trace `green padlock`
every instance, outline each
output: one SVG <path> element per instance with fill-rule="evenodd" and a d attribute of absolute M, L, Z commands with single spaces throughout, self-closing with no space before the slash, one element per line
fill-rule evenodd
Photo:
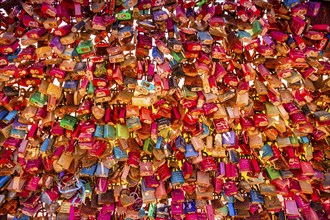
<path fill-rule="evenodd" d="M 265 103 L 266 110 L 266 114 L 270 116 L 276 116 L 280 114 L 279 110 L 278 110 L 277 106 L 276 106 L 269 102 Z"/>
<path fill-rule="evenodd" d="M 143 15 L 150 15 L 150 10 L 140 10 L 140 14 Z"/>
<path fill-rule="evenodd" d="M 60 125 L 60 126 L 68 130 L 72 130 L 70 131 L 74 130 L 74 127 L 78 121 L 78 118 L 68 115 L 67 115 L 61 120 Z"/>
<path fill-rule="evenodd" d="M 156 207 L 157 209 L 156 204 L 152 203 L 149 205 L 148 213 L 148 217 L 154 218 L 153 217 L 155 216 L 156 212 Z"/>
<path fill-rule="evenodd" d="M 85 192 L 85 196 L 84 194 L 85 198 L 86 198 L 86 197 L 91 199 L 92 195 L 92 191 L 93 192 L 91 187 L 89 183 L 90 182 L 87 182 L 83 184 Z"/>
<path fill-rule="evenodd" d="M 297 137 L 295 136 L 291 136 L 289 137 L 290 139 L 291 145 L 294 147 L 299 147 L 299 145 L 300 145 Z"/>
<path fill-rule="evenodd" d="M 93 95 L 94 93 L 94 87 L 92 83 L 93 82 L 89 82 L 88 90 L 87 91 L 88 95 Z"/>
<path fill-rule="evenodd" d="M 262 31 L 262 26 L 258 20 L 255 20 L 252 24 L 252 29 L 253 35 L 259 35 Z"/>
<path fill-rule="evenodd" d="M 173 51 L 170 52 L 170 53 L 173 58 L 177 63 L 184 62 L 185 60 L 185 56 L 183 52 L 184 51 L 181 51 L 177 53 Z"/>
<path fill-rule="evenodd" d="M 167 127 L 165 128 L 160 130 L 158 134 L 160 136 L 164 138 L 167 138 L 169 136 L 170 128 L 171 127 Z"/>
<path fill-rule="evenodd" d="M 129 11 L 122 11 L 116 14 L 117 21 L 118 20 L 123 20 L 123 21 L 127 20 L 131 20 L 132 16 L 131 17 L 131 12 Z"/>
<path fill-rule="evenodd" d="M 183 95 L 185 99 L 190 100 L 194 100 L 198 98 L 198 96 L 196 92 L 194 92 L 190 91 L 187 87 L 184 87 L 183 90 Z"/>
<path fill-rule="evenodd" d="M 30 100 L 29 100 L 31 104 L 37 107 L 42 108 L 46 103 L 48 99 L 48 96 L 39 92 L 35 92 L 30 98 Z"/>
<path fill-rule="evenodd" d="M 292 74 L 290 77 L 284 78 L 287 82 L 293 84 L 301 80 L 302 78 L 301 73 L 300 75 L 297 71 L 291 70 Z"/>
<path fill-rule="evenodd" d="M 127 139 L 129 138 L 129 130 L 127 126 L 126 125 L 122 125 L 118 123 L 116 125 L 116 138 Z"/>
<path fill-rule="evenodd" d="M 196 5 L 199 7 L 203 6 L 203 4 L 204 4 L 208 1 L 204 0 L 200 0 L 202 1 L 198 1 Z"/>
<path fill-rule="evenodd" d="M 94 74 L 96 77 L 100 77 L 106 74 L 107 69 L 106 68 L 104 64 L 105 63 L 97 63 L 95 69 Z"/>
<path fill-rule="evenodd" d="M 152 154 L 152 150 L 153 150 L 155 144 L 151 138 L 150 137 L 144 141 L 143 151 L 148 154 Z"/>
<path fill-rule="evenodd" d="M 313 148 L 310 146 L 305 146 L 304 148 L 305 152 L 304 155 L 307 161 L 309 161 L 313 159 Z"/>
<path fill-rule="evenodd" d="M 113 125 L 107 124 L 105 125 L 104 126 L 104 138 L 110 140 L 114 140 L 116 137 L 116 131 Z"/>
<path fill-rule="evenodd" d="M 222 215 L 223 216 L 227 216 L 228 214 L 228 206 L 221 206 L 223 207 L 214 210 L 216 214 Z"/>
<path fill-rule="evenodd" d="M 77 45 L 76 50 L 78 54 L 82 54 L 91 52 L 92 50 L 93 44 L 92 46 L 92 41 L 90 40 L 86 41 L 82 41 Z"/>
<path fill-rule="evenodd" d="M 274 180 L 281 177 L 281 174 L 278 170 L 274 169 L 275 168 L 270 166 L 266 168 L 266 170 L 267 174 L 270 179 L 270 180 Z"/>

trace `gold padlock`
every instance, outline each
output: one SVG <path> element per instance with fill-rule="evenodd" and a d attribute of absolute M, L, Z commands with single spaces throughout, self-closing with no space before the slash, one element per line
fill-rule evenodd
<path fill-rule="evenodd" d="M 52 56 L 53 53 L 51 47 L 49 46 L 45 46 L 43 47 L 37 48 L 35 52 L 39 60 L 40 59 L 45 59 L 51 56 Z"/>
<path fill-rule="evenodd" d="M 76 64 L 76 61 L 72 60 L 64 60 L 60 65 L 60 69 L 64 71 L 70 71 L 70 72 L 74 71 L 74 68 Z"/>
<path fill-rule="evenodd" d="M 52 83 L 51 82 L 48 86 L 46 93 L 47 95 L 51 95 L 56 97 L 58 99 L 61 97 L 62 93 L 62 88 Z"/>
<path fill-rule="evenodd" d="M 132 105 L 143 107 L 149 107 L 153 105 L 157 100 L 156 96 L 152 95 L 147 95 L 149 96 L 142 96 L 136 97 L 132 97 Z"/>
<path fill-rule="evenodd" d="M 72 32 L 67 35 L 62 37 L 61 38 L 60 40 L 63 45 L 68 45 L 73 44 L 76 40 L 76 35 Z"/>
<path fill-rule="evenodd" d="M 49 85 L 49 82 L 46 80 L 41 80 L 41 82 L 39 86 L 38 91 L 43 94 L 47 94 L 47 89 Z"/>
<path fill-rule="evenodd" d="M 60 23 L 60 19 L 52 18 L 48 18 L 43 22 L 43 27 L 44 25 L 45 29 L 51 29 L 55 28 L 53 29 L 57 28 Z"/>
<path fill-rule="evenodd" d="M 57 162 L 57 164 L 63 168 L 64 170 L 68 170 L 69 169 L 72 162 L 74 158 L 70 153 L 63 152 Z"/>

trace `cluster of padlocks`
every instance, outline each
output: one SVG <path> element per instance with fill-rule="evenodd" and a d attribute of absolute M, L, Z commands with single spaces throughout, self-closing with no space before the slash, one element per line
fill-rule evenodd
<path fill-rule="evenodd" d="M 19 219 L 154 219 L 158 220 L 177 219 L 193 220 L 238 219 L 296 219 L 321 220 L 330 218 L 330 115 L 329 111 L 330 71 L 330 25 L 313 23 L 322 3 L 299 0 L 200 0 L 31 0 L 27 1 L 0 0 L 0 215 L 7 215 Z"/>

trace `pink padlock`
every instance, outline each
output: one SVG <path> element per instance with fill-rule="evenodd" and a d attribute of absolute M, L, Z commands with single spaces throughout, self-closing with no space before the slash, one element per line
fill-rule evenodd
<path fill-rule="evenodd" d="M 152 176 L 147 176 L 143 177 L 144 180 L 147 187 L 151 187 L 154 188 L 159 186 L 160 182 L 157 177 L 156 175 L 150 175 Z"/>
<path fill-rule="evenodd" d="M 251 164 L 250 159 L 246 158 L 242 158 L 240 159 L 239 160 L 239 168 L 240 172 L 253 172 L 253 170 Z"/>
<path fill-rule="evenodd" d="M 233 181 L 228 181 L 224 183 L 224 191 L 227 196 L 229 196 L 236 195 L 238 192 L 236 185 L 237 184 Z"/>
<path fill-rule="evenodd" d="M 306 22 L 301 18 L 297 16 L 293 16 L 291 22 L 291 30 L 293 34 L 297 35 L 301 35 L 303 32 L 305 28 L 306 24 Z"/>
<path fill-rule="evenodd" d="M 133 167 L 138 168 L 140 163 L 140 153 L 136 151 L 130 151 L 128 155 L 128 159 L 127 164 Z"/>
<path fill-rule="evenodd" d="M 105 193 L 107 191 L 108 183 L 107 178 L 103 177 L 101 177 L 97 179 L 97 184 L 95 188 L 95 192 L 100 193 Z"/>
<path fill-rule="evenodd" d="M 172 203 L 180 203 L 184 202 L 185 198 L 184 195 L 184 191 L 181 189 L 172 189 L 171 193 L 172 199 Z"/>
<path fill-rule="evenodd" d="M 214 178 L 213 180 L 214 192 L 218 194 L 219 194 L 221 193 L 223 189 L 224 183 L 223 179 L 218 178 Z"/>

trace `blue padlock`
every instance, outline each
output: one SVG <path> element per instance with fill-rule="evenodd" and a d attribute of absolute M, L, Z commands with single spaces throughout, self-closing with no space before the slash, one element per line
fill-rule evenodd
<path fill-rule="evenodd" d="M 139 2 L 135 0 L 124 0 L 122 4 L 124 7 L 124 8 L 128 9 L 133 7 Z"/>
<path fill-rule="evenodd" d="M 77 73 L 81 72 L 81 73 L 85 71 L 87 69 L 87 65 L 86 62 L 80 62 L 76 63 L 76 64 L 74 68 L 74 72 L 78 72 Z"/>
<path fill-rule="evenodd" d="M 118 146 L 115 146 L 113 150 L 115 158 L 115 159 L 120 160 L 126 160 L 128 157 L 127 152 L 124 150 L 120 150 L 122 149 Z"/>
<path fill-rule="evenodd" d="M 187 144 L 185 150 L 186 148 L 185 153 L 185 157 L 188 158 L 193 158 L 198 156 L 199 154 L 194 148 L 192 144 Z"/>
<path fill-rule="evenodd" d="M 165 151 L 166 156 L 172 156 L 174 152 L 170 144 L 169 143 L 165 143 L 163 147 L 164 153 Z"/>
<path fill-rule="evenodd" d="M 279 220 L 285 220 L 286 219 L 285 216 L 283 209 L 282 211 L 281 209 L 278 213 Z"/>
<path fill-rule="evenodd" d="M 172 70 L 178 67 L 179 65 L 179 63 L 174 59 L 172 59 L 169 61 L 170 67 Z"/>
<path fill-rule="evenodd" d="M 265 200 L 264 202 L 264 196 L 260 194 L 261 193 L 255 190 L 251 190 L 250 192 L 251 202 L 254 204 L 264 204 Z"/>
<path fill-rule="evenodd" d="M 64 90 L 70 90 L 74 91 L 77 90 L 78 86 L 78 81 L 76 80 L 67 80 L 66 82 L 65 80 L 64 87 L 63 85 Z"/>
<path fill-rule="evenodd" d="M 147 80 L 143 80 L 139 83 L 140 85 L 141 86 L 145 88 L 150 91 L 153 91 L 154 89 L 154 84 L 150 82 L 147 81 Z"/>
<path fill-rule="evenodd" d="M 13 129 L 15 128 L 11 129 L 10 136 L 11 137 L 20 139 L 24 139 L 27 133 L 25 130 L 23 130 Z"/>
<path fill-rule="evenodd" d="M 292 178 L 293 177 L 293 173 L 289 170 L 280 170 L 281 176 L 284 178 Z"/>
<path fill-rule="evenodd" d="M 196 204 L 194 200 L 189 200 L 191 201 L 185 201 L 183 206 L 184 208 L 184 210 L 185 214 L 194 213 L 197 211 L 196 206 Z"/>
<path fill-rule="evenodd" d="M 169 215 L 169 206 L 167 204 L 159 203 L 161 204 L 157 204 L 157 215 Z"/>
<path fill-rule="evenodd" d="M 160 64 L 164 63 L 165 59 L 164 60 L 164 55 L 161 53 L 157 47 L 153 47 L 152 52 L 152 56 L 155 61 L 159 64 Z"/>
<path fill-rule="evenodd" d="M 16 116 L 18 113 L 18 111 L 17 110 L 13 110 L 9 112 L 3 120 L 3 122 L 7 124 L 11 122 Z"/>
<path fill-rule="evenodd" d="M 179 151 L 184 152 L 186 151 L 186 147 L 185 149 L 186 143 L 184 139 L 180 134 L 176 139 L 175 142 L 175 146 Z"/>
<path fill-rule="evenodd" d="M 233 196 L 228 196 L 228 203 L 234 204 L 235 202 L 235 197 Z"/>
<path fill-rule="evenodd" d="M 17 48 L 19 49 L 16 49 L 14 53 L 7 55 L 7 59 L 9 63 L 13 63 L 15 58 L 16 60 L 18 57 L 19 52 L 20 54 L 21 48 Z"/>
<path fill-rule="evenodd" d="M 284 4 L 289 8 L 291 8 L 295 6 L 300 4 L 301 3 L 300 0 L 284 0 Z"/>
<path fill-rule="evenodd" d="M 239 158 L 237 152 L 238 151 L 233 150 L 229 150 L 229 161 L 233 163 L 239 163 Z"/>
<path fill-rule="evenodd" d="M 310 144 L 309 138 L 307 136 L 304 136 L 300 137 L 300 140 L 303 146 L 306 146 Z"/>
<path fill-rule="evenodd" d="M 21 220 L 30 220 L 30 217 L 24 214 L 17 219 Z"/>
<path fill-rule="evenodd" d="M 96 124 L 96 128 L 94 133 L 94 137 L 97 138 L 102 138 L 102 139 L 104 138 L 103 133 L 104 135 L 104 125 L 100 124 Z"/>
<path fill-rule="evenodd" d="M 119 29 L 118 34 L 119 37 L 124 38 L 131 37 L 133 32 L 132 29 L 132 27 L 127 25 Z"/>
<path fill-rule="evenodd" d="M 18 117 L 16 117 L 13 123 L 13 128 L 19 130 L 23 130 L 28 131 L 28 124 L 24 124 L 19 122 L 18 119 Z"/>
<path fill-rule="evenodd" d="M 181 170 L 177 171 L 173 171 L 171 177 L 171 182 L 173 186 L 178 185 L 180 185 L 184 183 L 184 178 Z"/>
<path fill-rule="evenodd" d="M 188 18 L 191 17 L 195 18 L 196 16 L 196 14 L 194 10 L 192 9 L 194 8 L 187 8 L 186 11 L 186 15 Z"/>
<path fill-rule="evenodd" d="M 41 153 L 45 153 L 44 154 L 48 151 L 47 150 L 50 146 L 50 141 L 51 143 L 50 138 L 46 138 L 43 142 L 40 148 Z"/>
<path fill-rule="evenodd" d="M 92 166 L 88 167 L 86 167 L 82 168 L 81 172 L 80 173 L 81 175 L 90 176 L 90 177 L 94 176 L 95 170 L 96 172 L 97 164 L 93 164 Z"/>
<path fill-rule="evenodd" d="M 146 213 L 144 209 L 142 207 L 139 211 L 138 215 L 139 219 L 144 218 L 145 215 L 146 217 Z"/>
<path fill-rule="evenodd" d="M 234 204 L 232 203 L 228 203 L 228 208 L 229 214 L 231 217 L 236 216 L 237 216 L 237 212 L 234 208 Z"/>
<path fill-rule="evenodd" d="M 251 41 L 252 37 L 251 34 L 246 31 L 239 30 L 238 33 L 238 38 L 242 41 L 249 41 L 246 39 L 250 39 Z M 257 21 L 256 21 L 252 23 L 253 27 L 255 25 L 258 25 L 258 22 L 260 26 L 260 23 Z M 258 34 L 260 34 L 259 32 Z"/>
<path fill-rule="evenodd" d="M 235 200 L 234 196 L 227 196 L 223 190 L 221 193 L 221 195 L 222 197 L 225 202 L 230 203 L 234 203 L 235 201 Z"/>
<path fill-rule="evenodd" d="M 131 131 L 135 131 L 141 128 L 141 124 L 140 119 L 139 117 L 131 117 L 126 120 L 126 124 L 129 130 Z"/>
<path fill-rule="evenodd" d="M 0 176 L 0 189 L 10 180 L 10 176 Z"/>
<path fill-rule="evenodd" d="M 287 45 L 295 44 L 296 43 L 293 37 L 291 36 L 289 36 L 287 42 L 286 41 Z"/>
<path fill-rule="evenodd" d="M 3 108 L 0 112 L 0 120 L 1 120 L 8 114 L 8 110 L 4 109 Z"/>
<path fill-rule="evenodd" d="M 207 137 L 210 133 L 210 129 L 209 128 L 206 124 L 202 123 L 202 127 L 203 133 L 198 136 L 199 138 L 203 139 Z"/>
<path fill-rule="evenodd" d="M 260 148 L 259 153 L 261 157 L 262 160 L 265 161 L 266 161 L 274 156 L 274 154 L 270 145 L 266 144 L 264 146 Z"/>
<path fill-rule="evenodd" d="M 161 148 L 163 141 L 163 137 L 159 136 L 158 135 L 157 141 L 155 147 L 155 149 L 161 149 Z"/>
<path fill-rule="evenodd" d="M 99 162 L 97 165 L 96 171 L 95 172 L 95 176 L 102 177 L 108 177 L 109 173 L 109 169 L 104 166 L 104 164 Z"/>

